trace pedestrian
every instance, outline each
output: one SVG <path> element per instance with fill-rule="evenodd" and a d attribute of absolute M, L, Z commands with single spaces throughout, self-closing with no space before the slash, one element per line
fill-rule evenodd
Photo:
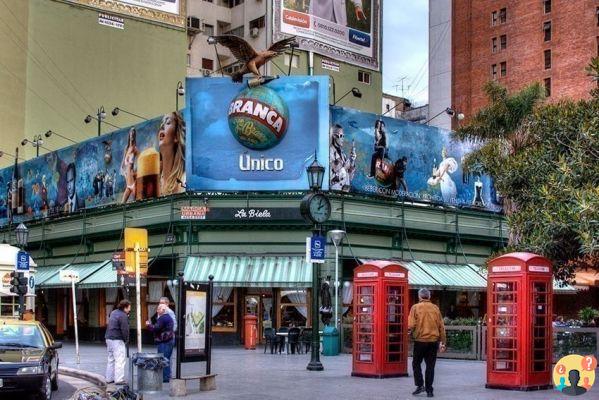
<path fill-rule="evenodd" d="M 412 365 L 416 390 L 411 394 L 416 395 L 422 393 L 426 390 L 427 397 L 433 397 L 433 389 L 434 371 L 438 350 L 442 352 L 445 351 L 446 336 L 443 320 L 439 308 L 430 301 L 430 290 L 422 288 L 418 291 L 419 303 L 413 305 L 410 311 L 408 323 L 408 328 L 414 340 L 413 355 Z M 421 364 L 424 359 L 426 366 L 425 379 L 423 380 Z"/>
<path fill-rule="evenodd" d="M 116 309 L 111 312 L 109 319 L 105 336 L 108 356 L 108 361 L 106 371 L 106 379 L 107 383 L 115 383 L 119 385 L 125 384 L 126 345 L 129 341 L 129 319 L 128 315 L 131 309 L 131 303 L 127 300 L 121 300 Z"/>
<path fill-rule="evenodd" d="M 170 362 L 174 345 L 174 322 L 172 318 L 167 312 L 168 308 L 165 304 L 158 304 L 157 311 L 158 317 L 157 321 L 154 325 L 150 321 L 146 321 L 146 325 L 150 331 L 154 333 L 154 340 L 157 347 L 157 352 L 164 354 L 162 355 L 168 359 L 168 365 L 163 370 L 163 383 L 169 383 L 171 372 Z"/>
<path fill-rule="evenodd" d="M 177 320 L 176 315 L 173 310 L 169 307 L 170 303 L 170 300 L 166 297 L 161 297 L 159 301 L 159 304 L 163 304 L 167 307 L 167 311 L 168 315 L 172 318 L 173 322 L 173 331 L 176 332 L 177 330 Z M 159 316 L 157 312 L 152 316 L 151 320 L 152 324 L 155 324 Z"/>

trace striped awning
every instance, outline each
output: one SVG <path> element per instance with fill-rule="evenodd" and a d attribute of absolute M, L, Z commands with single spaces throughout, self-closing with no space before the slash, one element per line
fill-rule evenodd
<path fill-rule="evenodd" d="M 110 261 L 104 261 L 100 262 L 87 263 L 75 264 L 71 264 L 67 265 L 63 268 L 59 268 L 59 270 L 66 269 L 75 271 L 79 273 L 79 283 L 76 285 L 78 286 L 82 285 L 89 276 L 93 274 L 105 265 L 110 263 Z M 55 273 L 49 278 L 40 284 L 36 284 L 40 288 L 63 288 L 70 287 L 70 284 L 65 282 L 60 282 L 60 273 Z"/>
<path fill-rule="evenodd" d="M 96 271 L 94 272 L 85 279 L 80 281 L 77 285 L 78 288 L 85 289 L 89 289 L 108 288 L 115 287 L 119 286 L 117 280 L 117 273 L 116 269 L 114 269 L 111 261 L 108 261 Z"/>
<path fill-rule="evenodd" d="M 437 286 L 445 288 L 457 290 L 485 290 L 487 287 L 487 281 L 476 266 L 471 264 L 451 264 L 427 263 L 420 261 L 414 261 L 414 263 L 438 282 Z"/>
<path fill-rule="evenodd" d="M 198 256 L 196 257 L 188 257 L 184 272 L 185 280 L 189 282 L 207 283 L 210 275 L 214 275 L 214 285 L 226 287 L 293 287 L 302 288 L 311 286 L 312 278 L 312 268 L 303 257 L 269 256 Z"/>
<path fill-rule="evenodd" d="M 66 268 L 70 264 L 59 264 L 61 265 L 45 266 L 43 267 L 39 266 L 36 271 L 34 276 L 36 284 L 38 287 L 46 281 L 55 275 L 57 275 L 59 270 Z"/>

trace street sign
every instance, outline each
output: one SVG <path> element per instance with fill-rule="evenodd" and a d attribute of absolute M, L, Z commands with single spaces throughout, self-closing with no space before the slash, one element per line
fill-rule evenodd
<path fill-rule="evenodd" d="M 35 292 L 35 279 L 33 275 L 32 275 L 30 276 L 29 277 L 29 286 L 30 292 Z"/>
<path fill-rule="evenodd" d="M 19 251 L 16 257 L 15 270 L 20 271 L 29 271 L 29 254 L 25 251 Z"/>
<path fill-rule="evenodd" d="M 322 236 L 315 236 L 307 238 L 307 254 L 308 262 L 317 263 L 324 263 L 326 254 L 326 238 Z"/>
<path fill-rule="evenodd" d="M 60 270 L 59 273 L 59 278 L 61 282 L 65 282 L 69 283 L 74 282 L 79 282 L 80 279 L 79 274 L 77 271 L 69 270 Z"/>
<path fill-rule="evenodd" d="M 125 253 L 122 251 L 118 252 L 113 253 L 112 258 L 112 266 L 113 270 L 120 271 L 125 271 Z"/>
<path fill-rule="evenodd" d="M 176 238 L 174 234 L 172 233 L 167 233 L 165 239 L 165 244 L 173 244 L 176 242 Z"/>

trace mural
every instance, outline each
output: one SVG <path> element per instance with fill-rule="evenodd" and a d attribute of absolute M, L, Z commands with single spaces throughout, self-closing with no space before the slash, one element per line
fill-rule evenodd
<path fill-rule="evenodd" d="M 276 78 L 269 77 L 255 78 L 239 83 L 233 83 L 230 78 L 189 78 L 186 85 L 187 95 L 186 118 L 189 122 L 187 169 L 187 187 L 191 190 L 247 191 L 252 190 L 307 190 L 306 167 L 312 162 L 316 151 L 320 163 L 327 167 L 328 139 L 328 78 L 323 76 L 292 76 Z"/>
<path fill-rule="evenodd" d="M 37 218 L 59 216 L 78 212 L 85 208 L 136 201 L 183 192 L 185 184 L 185 123 L 179 113 L 172 112 L 163 116 L 64 148 L 11 167 L 0 170 L 0 226 Z"/>
<path fill-rule="evenodd" d="M 501 200 L 494 187 L 490 177 L 464 170 L 462 165 L 464 157 L 473 148 L 472 144 L 451 141 L 450 132 L 438 128 L 380 116 L 355 110 L 336 107 L 331 107 L 330 146 L 330 190 L 442 203 L 454 206 L 471 206 L 492 211 L 501 211 Z"/>

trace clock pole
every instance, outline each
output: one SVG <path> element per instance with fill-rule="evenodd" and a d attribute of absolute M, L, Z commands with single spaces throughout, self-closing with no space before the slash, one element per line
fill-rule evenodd
<path fill-rule="evenodd" d="M 319 358 L 320 346 L 319 324 L 319 320 L 318 316 L 319 314 L 318 299 L 319 301 L 318 280 L 319 272 L 317 263 L 312 262 L 312 309 L 311 313 L 312 321 L 312 334 L 311 355 L 311 359 L 307 367 L 308 370 L 313 371 L 322 371 L 324 368 Z M 314 224 L 312 234 L 313 238 L 319 235 L 321 230 L 319 224 Z"/>

